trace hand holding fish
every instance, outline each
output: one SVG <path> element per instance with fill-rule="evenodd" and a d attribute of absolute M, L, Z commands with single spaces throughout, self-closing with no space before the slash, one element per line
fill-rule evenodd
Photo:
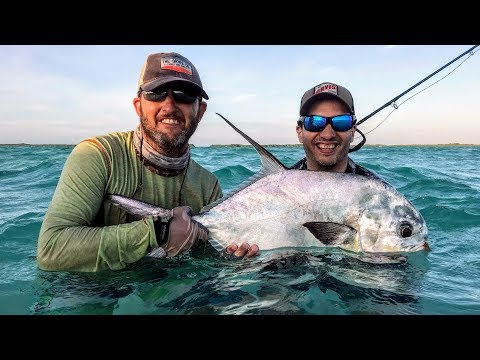
<path fill-rule="evenodd" d="M 168 223 L 162 222 L 158 219 L 155 223 L 159 248 L 155 249 L 148 255 L 155 257 L 175 256 L 190 249 L 195 244 L 197 240 L 208 241 L 208 229 L 192 218 L 191 208 L 186 205 L 181 207 L 177 207 L 172 210 L 172 216 Z M 250 246 L 248 243 L 242 243 L 239 247 L 236 243 L 232 243 L 224 249 L 224 254 L 230 258 L 250 258 L 258 255 L 259 251 L 258 245 L 254 244 Z"/>
<path fill-rule="evenodd" d="M 257 256 L 259 252 L 259 248 L 258 245 L 254 244 L 250 246 L 248 243 L 243 243 L 239 246 L 235 243 L 231 243 L 233 244 L 228 245 L 225 250 L 225 255 L 229 257 L 230 258 L 236 257 L 237 258 L 248 258 L 252 257 Z"/>
<path fill-rule="evenodd" d="M 165 251 L 166 255 L 170 257 L 175 256 L 183 252 L 187 251 L 199 240 L 206 242 L 208 238 L 208 230 L 201 224 L 191 218 L 192 215 L 190 207 L 185 206 L 173 208 L 172 212 L 173 216 L 168 223 L 163 223 L 157 220 L 155 225 L 157 234 L 157 241 L 159 242 L 159 246 Z"/>

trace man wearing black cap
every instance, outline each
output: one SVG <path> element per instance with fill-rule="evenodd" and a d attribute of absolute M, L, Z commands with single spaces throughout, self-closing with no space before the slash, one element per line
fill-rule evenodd
<path fill-rule="evenodd" d="M 107 269 L 122 269 L 148 255 L 175 256 L 188 250 L 199 240 L 207 241 L 208 230 L 190 218 L 206 205 L 222 197 L 222 191 L 217 177 L 191 159 L 189 141 L 206 111 L 208 96 L 204 90 L 197 70 L 188 59 L 178 53 L 155 53 L 148 56 L 142 68 L 138 84 L 137 95 L 132 101 L 140 123 L 134 131 L 112 133 L 87 139 L 76 145 L 67 159 L 40 231 L 37 250 L 37 262 L 40 269 L 55 271 L 59 270 L 92 272 Z M 133 198 L 168 209 L 173 209 L 171 220 L 149 217 L 142 220 L 134 219 L 106 199 L 106 194 L 115 194 Z M 244 243 L 239 247 L 233 242 L 225 251 L 237 257 L 251 257 L 257 254 L 259 246 Z"/>
<path fill-rule="evenodd" d="M 350 145 L 353 141 L 356 128 L 356 119 L 353 98 L 350 92 L 345 87 L 332 83 L 324 82 L 306 91 L 301 99 L 300 110 L 300 117 L 297 123 L 296 130 L 299 141 L 303 144 L 306 156 L 290 168 L 297 169 L 323 171 L 354 173 L 379 178 L 376 174 L 354 163 L 352 159 L 348 156 Z"/>

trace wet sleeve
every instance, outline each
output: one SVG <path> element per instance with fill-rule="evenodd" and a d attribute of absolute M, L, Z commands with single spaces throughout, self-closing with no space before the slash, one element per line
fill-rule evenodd
<path fill-rule="evenodd" d="M 109 180 L 109 168 L 110 164 L 104 151 L 93 143 L 83 142 L 75 147 L 66 161 L 50 204 L 43 221 L 39 234 L 37 252 L 37 262 L 40 269 L 55 271 L 80 271 L 91 272 L 106 269 L 116 270 L 124 268 L 140 259 L 152 248 L 156 246 L 155 232 L 152 217 L 130 223 L 100 227 L 94 225 L 100 209 L 103 204 L 106 185 Z"/>

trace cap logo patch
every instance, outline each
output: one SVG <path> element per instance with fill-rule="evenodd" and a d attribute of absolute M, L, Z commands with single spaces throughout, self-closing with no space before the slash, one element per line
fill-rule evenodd
<path fill-rule="evenodd" d="M 333 94 L 338 95 L 338 90 L 337 85 L 336 85 L 328 83 L 326 84 L 317 85 L 314 89 L 314 94 L 316 94 L 324 92 L 332 93 Z"/>
<path fill-rule="evenodd" d="M 164 70 L 169 70 L 189 74 L 187 75 L 192 75 L 192 69 L 190 65 L 181 59 L 174 57 L 165 57 L 161 59 L 161 69 Z"/>

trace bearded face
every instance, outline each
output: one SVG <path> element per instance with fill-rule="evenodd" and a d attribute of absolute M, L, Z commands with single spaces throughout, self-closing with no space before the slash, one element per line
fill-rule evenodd
<path fill-rule="evenodd" d="M 189 140 L 196 130 L 198 126 L 199 118 L 199 99 L 192 104 L 180 107 L 172 107 L 168 113 L 160 111 L 156 112 L 148 112 L 151 109 L 140 106 L 140 123 L 144 134 L 151 139 L 150 145 L 160 152 L 173 157 L 181 155 L 184 151 L 187 145 Z"/>

